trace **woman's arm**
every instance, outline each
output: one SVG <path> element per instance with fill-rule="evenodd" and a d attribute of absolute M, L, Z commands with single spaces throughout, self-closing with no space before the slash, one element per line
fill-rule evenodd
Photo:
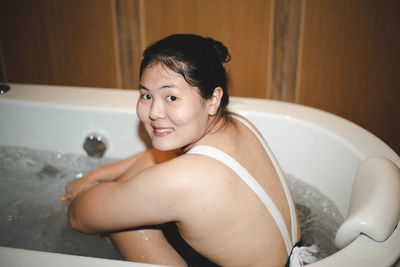
<path fill-rule="evenodd" d="M 150 149 L 122 160 L 98 168 L 81 178 L 74 180 L 67 184 L 65 195 L 61 196 L 60 200 L 68 205 L 76 196 L 90 188 L 97 185 L 102 182 L 117 180 L 121 181 L 129 179 L 142 170 L 156 164 L 173 158 L 178 155 L 176 151 L 164 152 L 160 152 L 153 149 Z"/>
<path fill-rule="evenodd" d="M 89 234 L 98 234 L 104 232 L 109 232 L 127 230 L 142 226 L 160 224 L 171 221 L 179 221 L 179 214 L 182 214 L 182 208 L 190 197 L 185 187 L 192 187 L 190 183 L 180 182 L 187 177 L 182 177 L 181 173 L 174 163 L 170 161 L 163 164 L 158 164 L 139 173 L 132 179 L 101 184 L 86 191 L 75 198 L 69 207 L 69 219 L 71 227 L 81 232 Z"/>
<path fill-rule="evenodd" d="M 107 181 L 111 181 L 121 175 L 129 169 L 137 159 L 147 152 L 143 152 L 125 159 L 115 162 L 111 164 L 102 166 L 92 171 L 88 174 L 81 178 L 76 179 L 72 181 L 67 184 L 65 189 L 66 193 L 60 197 L 60 201 L 69 204 L 77 195 L 94 186 L 101 182 Z"/>

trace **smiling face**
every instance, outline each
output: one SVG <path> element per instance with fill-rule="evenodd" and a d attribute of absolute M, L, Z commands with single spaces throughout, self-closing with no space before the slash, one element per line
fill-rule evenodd
<path fill-rule="evenodd" d="M 199 89 L 188 84 L 183 76 L 171 70 L 159 63 L 157 63 L 146 68 L 142 74 L 140 86 L 140 97 L 137 104 L 137 113 L 152 141 L 154 148 L 163 151 L 171 150 L 184 147 L 192 144 L 199 140 L 207 131 L 210 124 L 210 116 L 215 112 L 211 100 L 204 100 L 199 93 Z"/>

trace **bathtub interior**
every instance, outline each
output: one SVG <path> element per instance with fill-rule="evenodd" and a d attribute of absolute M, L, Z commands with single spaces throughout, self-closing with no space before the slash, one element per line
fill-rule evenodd
<path fill-rule="evenodd" d="M 8 125 L 0 129 L 1 136 L 0 145 L 13 145 L 36 149 L 40 149 L 59 152 L 84 154 L 83 141 L 90 133 L 97 133 L 107 139 L 108 147 L 106 157 L 124 157 L 143 150 L 146 146 L 146 140 L 143 132 L 138 127 L 139 123 L 135 113 L 135 108 L 137 96 L 137 92 L 123 92 L 119 90 L 114 90 L 60 87 L 13 85 L 11 91 L 5 95 L 0 97 L 0 119 L 3 125 Z M 116 107 L 116 102 L 122 105 Z"/>
<path fill-rule="evenodd" d="M 90 133 L 97 133 L 107 138 L 108 148 L 105 156 L 122 158 L 145 149 L 148 142 L 135 114 L 135 105 L 139 92 L 131 91 L 29 85 L 11 84 L 11 91 L 0 97 L 0 119 L 2 126 L 0 130 L 0 145 L 12 145 L 30 148 L 71 153 L 85 153 L 82 147 L 84 138 Z M 384 156 L 400 166 L 400 159 L 392 150 L 371 134 L 347 121 L 314 109 L 274 101 L 237 98 L 232 98 L 230 109 L 247 117 L 255 124 L 268 142 L 284 171 L 316 187 L 331 199 L 337 206 L 344 217 L 347 216 L 354 177 L 361 162 L 369 155 Z M 352 132 L 348 133 L 349 128 Z"/>
<path fill-rule="evenodd" d="M 333 201 L 337 206 L 344 217 L 347 213 L 348 204 L 351 192 L 353 177 L 361 160 L 358 154 L 346 146 L 348 145 L 338 138 L 336 138 L 328 132 L 308 124 L 301 121 L 275 114 L 270 114 L 250 113 L 246 115 L 257 127 L 262 132 L 269 145 L 280 163 L 282 168 L 285 172 L 298 178 L 316 187 Z M 283 123 L 283 121 L 288 121 L 288 123 Z"/>

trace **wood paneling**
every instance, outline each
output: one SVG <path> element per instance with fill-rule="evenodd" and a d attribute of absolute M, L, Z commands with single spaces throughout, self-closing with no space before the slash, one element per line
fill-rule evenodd
<path fill-rule="evenodd" d="M 266 98 L 268 94 L 267 90 L 269 65 L 271 61 L 272 15 L 273 0 L 250 0 L 246 1 L 240 0 L 198 0 L 194 1 L 178 0 L 147 0 L 141 1 L 143 13 L 144 42 L 146 46 L 155 41 L 174 33 L 193 33 L 214 38 L 224 43 L 229 49 L 232 59 L 226 66 L 229 78 L 229 95 Z"/>
<path fill-rule="evenodd" d="M 114 1 L 110 0 L 54 0 L 15 0 L 11 1 L 1 0 L 0 5 L 1 20 L 0 34 L 5 72 L 7 82 L 37 83 L 48 84 L 110 87 L 120 87 L 119 56 L 117 44 L 114 5 Z"/>
<path fill-rule="evenodd" d="M 229 49 L 232 59 L 226 66 L 229 78 L 230 95 L 277 99 L 296 102 L 325 110 L 344 117 L 362 126 L 378 136 L 400 153 L 400 114 L 398 104 L 400 100 L 400 1 L 393 0 L 190 0 L 36 0 L 0 0 L 0 32 L 2 64 L 5 81 L 102 87 L 137 88 L 139 65 L 144 47 L 172 33 L 194 33 L 211 37 L 223 42 Z"/>
<path fill-rule="evenodd" d="M 303 19 L 303 32 L 301 48 L 301 61 L 299 68 L 297 95 L 296 102 L 315 107 L 340 115 L 366 128 L 389 144 L 399 153 L 400 149 L 400 56 L 400 1 L 394 0 L 347 0 L 335 1 L 305 0 Z"/>

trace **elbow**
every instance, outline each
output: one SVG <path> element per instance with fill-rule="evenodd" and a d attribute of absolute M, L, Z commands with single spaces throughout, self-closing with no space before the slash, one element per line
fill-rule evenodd
<path fill-rule="evenodd" d="M 84 222 L 82 216 L 79 216 L 79 213 L 72 203 L 69 208 L 68 211 L 68 218 L 69 224 L 71 228 L 82 233 L 89 234 L 96 234 L 96 232 L 95 232 L 88 227 Z"/>
<path fill-rule="evenodd" d="M 70 206 L 68 210 L 68 216 L 69 224 L 72 229 L 80 231 L 80 229 L 76 216 L 74 208 Z"/>

